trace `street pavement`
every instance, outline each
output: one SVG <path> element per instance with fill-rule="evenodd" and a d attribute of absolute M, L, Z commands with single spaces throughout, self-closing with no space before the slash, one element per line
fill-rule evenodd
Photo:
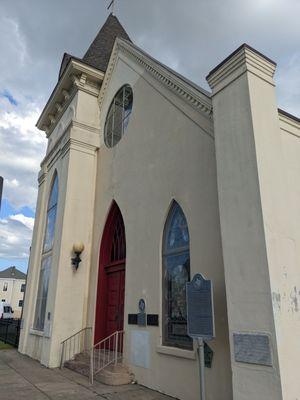
<path fill-rule="evenodd" d="M 91 399 L 100 400 L 104 399 L 109 400 L 175 400 L 170 397 L 136 384 L 120 386 L 109 386 L 96 382 L 91 387 L 87 378 L 77 373 L 67 369 L 49 369 L 43 366 L 38 362 L 26 356 L 20 354 L 14 349 L 0 351 L 0 400 L 80 400 Z"/>

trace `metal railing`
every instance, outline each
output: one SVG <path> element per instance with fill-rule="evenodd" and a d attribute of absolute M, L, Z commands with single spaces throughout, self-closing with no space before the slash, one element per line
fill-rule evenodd
<path fill-rule="evenodd" d="M 65 362 L 74 359 L 76 355 L 84 352 L 88 353 L 91 349 L 92 345 L 92 327 L 86 327 L 66 339 L 61 343 L 62 347 L 61 354 L 61 359 L 60 368 L 62 368 Z"/>
<path fill-rule="evenodd" d="M 15 347 L 18 347 L 20 332 L 21 323 L 21 319 L 12 320 L 4 319 L 0 319 L 0 340 L 11 345 Z"/>
<path fill-rule="evenodd" d="M 102 370 L 110 365 L 115 364 L 115 365 L 123 360 L 123 349 L 124 331 L 117 331 L 112 334 L 106 338 L 102 340 L 91 348 L 90 357 L 90 383 L 93 384 L 94 376 Z"/>

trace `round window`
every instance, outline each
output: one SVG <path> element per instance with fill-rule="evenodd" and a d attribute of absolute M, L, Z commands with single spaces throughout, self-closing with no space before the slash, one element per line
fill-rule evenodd
<path fill-rule="evenodd" d="M 129 120 L 132 109 L 133 99 L 133 93 L 131 88 L 129 85 L 125 85 L 118 91 L 113 100 L 108 111 L 105 124 L 104 133 L 104 137 L 105 143 L 107 147 L 112 147 L 116 145 L 120 140 L 124 134 L 128 125 Z"/>

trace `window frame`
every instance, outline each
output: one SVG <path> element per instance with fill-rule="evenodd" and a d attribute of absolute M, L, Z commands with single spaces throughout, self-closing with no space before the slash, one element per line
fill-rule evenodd
<path fill-rule="evenodd" d="M 3 285 L 3 290 L 1 291 L 6 292 L 8 291 L 8 282 L 4 282 Z"/>
<path fill-rule="evenodd" d="M 174 347 L 187 350 L 193 350 L 193 340 L 186 335 L 181 338 L 171 337 L 169 330 L 170 322 L 169 323 L 170 315 L 170 299 L 171 293 L 169 288 L 170 282 L 168 278 L 167 267 L 167 261 L 169 257 L 186 256 L 188 261 L 188 278 L 187 282 L 190 281 L 191 276 L 190 255 L 190 238 L 187 220 L 185 214 L 179 204 L 175 201 L 173 201 L 167 216 L 164 227 L 162 243 L 162 346 Z M 188 241 L 186 245 L 177 247 L 170 249 L 168 246 L 168 240 L 173 221 L 178 211 L 185 219 L 188 236 Z"/>
<path fill-rule="evenodd" d="M 51 271 L 53 250 L 55 237 L 57 214 L 58 203 L 59 197 L 59 183 L 57 171 L 55 171 L 52 180 L 48 197 L 47 207 L 46 211 L 44 232 L 41 256 L 38 285 L 36 294 L 35 311 L 33 321 L 33 330 L 43 332 L 44 328 L 47 304 L 49 284 L 50 281 Z M 53 238 L 52 236 L 50 248 L 46 246 L 46 242 L 49 223 L 48 215 L 55 209 L 54 219 Z M 47 286 L 45 296 L 40 295 L 43 291 L 43 285 L 46 279 Z M 52 194 L 54 193 L 54 189 L 56 191 L 55 196 L 55 201 L 52 205 Z M 44 264 L 49 257 L 50 259 L 49 266 Z"/>
<path fill-rule="evenodd" d="M 111 148 L 115 147 L 123 137 L 126 130 L 127 130 L 128 124 L 133 107 L 133 92 L 132 88 L 129 84 L 125 84 L 117 91 L 112 100 L 108 109 L 106 116 L 104 128 L 104 142 L 107 148 Z M 121 116 L 120 121 L 117 122 L 118 126 L 116 127 L 121 130 L 116 133 L 115 118 L 118 113 L 116 106 L 117 101 L 120 94 L 122 94 L 121 111 Z M 126 89 L 130 89 L 130 93 L 128 95 L 128 99 L 131 95 L 131 101 L 127 110 L 125 107 L 126 93 Z M 109 128 L 109 122 L 111 125 L 110 131 Z M 116 136 L 116 140 L 114 140 L 114 135 Z M 117 108 L 121 105 L 117 104 Z"/>

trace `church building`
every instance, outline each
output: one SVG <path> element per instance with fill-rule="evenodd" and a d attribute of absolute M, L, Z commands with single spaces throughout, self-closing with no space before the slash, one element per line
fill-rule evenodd
<path fill-rule="evenodd" d="M 134 44 L 116 17 L 111 13 L 82 59 L 64 53 L 57 83 L 37 123 L 37 127 L 46 133 L 48 145 L 38 178 L 39 187 L 19 346 L 19 351 L 52 368 L 74 363 L 80 354 L 89 354 L 88 374 L 92 382 L 115 362 L 123 366 L 133 379 L 140 384 L 182 400 L 195 400 L 200 398 L 200 385 L 197 345 L 188 334 L 186 284 L 198 273 L 213 283 L 215 337 L 205 344 L 205 388 L 207 400 L 295 400 L 300 398 L 300 381 L 298 375 L 300 352 L 300 119 L 278 108 L 274 80 L 276 63 L 247 44 L 242 45 L 208 73 L 207 80 L 212 91 L 205 90 L 158 61 Z"/>

